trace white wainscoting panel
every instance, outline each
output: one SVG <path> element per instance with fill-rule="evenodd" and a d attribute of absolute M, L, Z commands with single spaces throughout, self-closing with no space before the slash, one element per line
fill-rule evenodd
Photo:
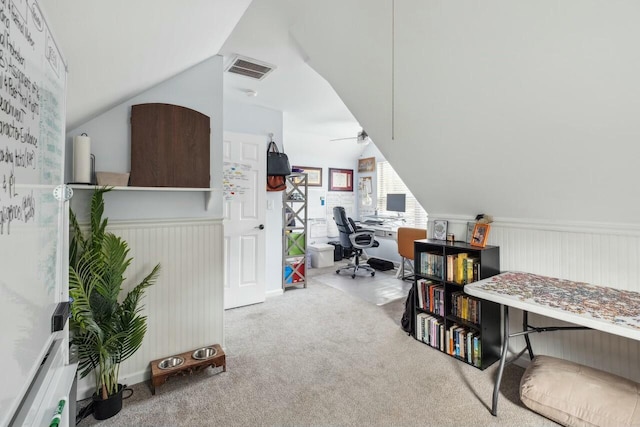
<path fill-rule="evenodd" d="M 502 271 L 521 271 L 640 292 L 640 230 L 635 225 L 566 223 L 495 219 L 491 226 L 488 244 L 500 247 L 500 266 Z M 640 342 L 597 331 L 562 331 L 530 335 L 535 354 L 545 354 L 570 360 L 640 381 Z M 449 220 L 449 229 L 459 235 L 464 237 L 467 219 L 452 219 L 453 215 L 430 215 L 430 220 L 443 218 Z M 568 325 L 549 318 L 530 314 L 529 323 L 537 326 Z M 522 318 L 520 310 L 510 309 L 510 331 L 521 330 Z M 517 352 L 524 346 L 524 339 L 512 339 L 510 349 Z M 528 357 L 524 356 L 518 363 L 524 367 L 528 362 Z"/>
<path fill-rule="evenodd" d="M 129 290 L 151 271 L 155 264 L 161 263 L 160 275 L 155 285 L 147 289 L 143 302 L 145 307 L 143 312 L 147 317 L 147 333 L 141 348 L 129 359 L 121 364 L 120 382 L 131 385 L 150 378 L 149 362 L 155 359 L 180 353 L 200 347 L 217 343 L 224 347 L 223 322 L 223 229 L 222 220 L 216 219 L 199 220 L 186 219 L 184 220 L 119 222 L 109 222 L 108 230 L 128 241 L 133 260 L 126 274 L 125 290 Z M 88 397 L 93 392 L 94 384 L 92 373 L 78 385 L 78 398 Z"/>

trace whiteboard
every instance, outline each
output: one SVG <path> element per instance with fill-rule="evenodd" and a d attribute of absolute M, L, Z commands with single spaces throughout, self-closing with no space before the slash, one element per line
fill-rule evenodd
<path fill-rule="evenodd" d="M 57 303 L 67 295 L 62 285 L 66 263 L 63 232 L 64 204 L 53 197 L 53 189 L 64 182 L 64 138 L 66 72 L 62 58 L 37 4 L 32 0 L 0 0 L 0 360 L 3 370 L 0 392 L 0 426 L 7 424 L 25 395 L 51 343 L 58 335 L 51 333 L 51 317 Z"/>
<path fill-rule="evenodd" d="M 337 237 L 339 234 L 337 227 L 333 218 L 333 208 L 337 206 L 341 206 L 345 208 L 345 212 L 348 217 L 354 218 L 355 212 L 355 196 L 353 192 L 328 192 L 326 197 L 327 227 L 327 237 Z"/>
<path fill-rule="evenodd" d="M 307 200 L 308 206 L 308 218 L 313 219 L 326 219 L 326 193 L 324 189 L 318 189 L 309 187 Z"/>

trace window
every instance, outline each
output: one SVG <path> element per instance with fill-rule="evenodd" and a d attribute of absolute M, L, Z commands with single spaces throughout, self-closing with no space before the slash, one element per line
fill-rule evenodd
<path fill-rule="evenodd" d="M 427 213 L 419 203 L 404 183 L 392 168 L 388 161 L 377 162 L 377 208 L 379 212 L 386 211 L 387 194 L 401 193 L 406 194 L 406 210 L 403 216 L 406 220 L 408 226 L 412 226 L 418 228 L 427 228 Z"/>

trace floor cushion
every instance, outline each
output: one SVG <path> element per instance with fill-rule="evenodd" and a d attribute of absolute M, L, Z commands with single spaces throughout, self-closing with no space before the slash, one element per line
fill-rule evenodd
<path fill-rule="evenodd" d="M 640 384 L 618 376 L 562 359 L 542 355 L 535 357 L 521 379 L 520 390 L 520 398 L 527 407 L 540 414 L 563 425 L 574 426 L 640 426 Z"/>

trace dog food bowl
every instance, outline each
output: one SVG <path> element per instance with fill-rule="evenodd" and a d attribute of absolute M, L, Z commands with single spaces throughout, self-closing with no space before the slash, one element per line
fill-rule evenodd
<path fill-rule="evenodd" d="M 213 357 L 217 354 L 217 350 L 215 348 L 211 347 L 204 347 L 194 351 L 192 355 L 192 358 L 198 360 L 202 360 L 207 359 Z"/>
<path fill-rule="evenodd" d="M 174 368 L 180 366 L 184 363 L 184 359 L 181 357 L 173 356 L 164 359 L 158 363 L 158 368 L 163 369 L 169 369 Z"/>

